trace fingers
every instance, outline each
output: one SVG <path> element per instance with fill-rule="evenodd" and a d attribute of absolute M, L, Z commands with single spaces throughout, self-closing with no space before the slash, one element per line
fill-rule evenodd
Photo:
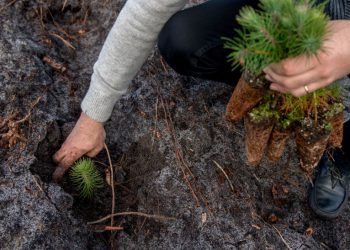
<path fill-rule="evenodd" d="M 328 82 L 317 82 L 315 83 L 311 83 L 306 85 L 308 90 L 307 92 L 304 86 L 303 86 L 293 90 L 290 93 L 295 96 L 298 97 L 305 95 L 309 93 L 311 93 L 315 91 L 328 85 Z"/>
<path fill-rule="evenodd" d="M 281 93 L 289 93 L 296 97 L 304 96 L 305 95 L 313 92 L 328 85 L 329 84 L 328 81 L 324 81 L 322 82 L 318 82 L 307 84 L 297 88 L 290 90 L 291 89 L 287 89 L 280 85 L 275 83 L 273 83 L 270 85 L 270 89 L 277 91 Z M 307 86 L 307 90 L 306 90 L 305 86 Z"/>
<path fill-rule="evenodd" d="M 53 159 L 58 165 L 53 175 L 53 180 L 58 181 L 62 178 L 64 174 L 69 168 L 76 161 L 85 154 L 91 157 L 96 156 L 102 149 L 106 134 L 102 123 L 93 120 L 83 113 L 82 113 L 80 117 L 75 126 L 66 140 L 63 144 L 60 150 L 54 154 Z"/>
<path fill-rule="evenodd" d="M 294 58 L 287 59 L 279 63 L 270 65 L 263 70 L 266 74 L 266 79 L 271 82 L 270 89 L 283 93 L 289 93 L 297 97 L 305 95 L 308 92 L 312 92 L 318 89 L 326 86 L 330 84 L 333 80 L 331 72 L 328 68 L 324 67 L 324 64 L 320 61 L 325 60 L 326 56 L 324 54 L 320 53 L 318 57 L 313 57 L 301 56 Z M 307 86 L 308 90 L 307 92 L 304 86 Z"/>
<path fill-rule="evenodd" d="M 95 148 L 87 153 L 86 154 L 88 157 L 92 158 L 96 156 L 103 148 L 103 145 L 100 146 Z"/>
<path fill-rule="evenodd" d="M 67 169 L 62 168 L 64 167 L 58 166 L 57 166 L 52 176 L 52 177 L 54 181 L 54 182 L 58 183 L 62 178 L 66 170 Z"/>
<path fill-rule="evenodd" d="M 64 156 L 66 153 L 64 146 L 62 146 L 53 156 L 53 158 L 52 156 L 54 162 L 57 163 L 59 163 L 64 157 Z"/>
<path fill-rule="evenodd" d="M 84 155 L 85 151 L 75 148 L 68 149 L 63 147 L 54 155 L 54 159 L 58 164 L 58 165 L 52 177 L 55 182 L 59 182 L 62 178 L 64 174 L 74 163 L 77 160 L 82 156 Z"/>
<path fill-rule="evenodd" d="M 272 64 L 263 70 L 267 70 L 271 71 L 278 75 L 285 76 L 293 76 L 298 75 L 304 73 L 313 69 L 318 65 L 319 65 L 319 62 L 316 57 L 308 57 L 304 55 L 298 57 L 286 59 L 278 63 Z"/>
<path fill-rule="evenodd" d="M 274 83 L 273 82 L 270 86 L 270 89 L 276 91 L 280 92 L 281 93 L 285 93 L 283 94 L 289 93 L 289 90 L 288 90 L 284 87 L 281 85 Z"/>
<path fill-rule="evenodd" d="M 317 69 L 312 69 L 303 73 L 292 76 L 286 76 L 277 74 L 272 70 L 268 67 L 265 71 L 266 75 L 266 79 L 267 79 L 272 82 L 277 83 L 283 87 L 290 90 L 295 89 L 310 83 L 318 81 L 320 79 L 320 75 Z"/>

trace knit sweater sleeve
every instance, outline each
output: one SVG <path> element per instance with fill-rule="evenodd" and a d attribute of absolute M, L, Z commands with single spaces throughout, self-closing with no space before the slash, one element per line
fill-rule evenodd
<path fill-rule="evenodd" d="M 89 89 L 81 104 L 82 111 L 96 121 L 103 122 L 109 119 L 116 101 L 125 93 L 131 81 L 135 76 L 150 53 L 156 42 L 159 32 L 169 18 L 176 12 L 183 8 L 187 0 L 128 0 L 119 15 L 116 21 L 108 35 L 97 61 L 94 65 L 94 69 Z"/>

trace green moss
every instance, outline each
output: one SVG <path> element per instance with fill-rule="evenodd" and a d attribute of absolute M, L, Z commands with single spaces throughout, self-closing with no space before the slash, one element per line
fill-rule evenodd
<path fill-rule="evenodd" d="M 342 103 L 334 103 L 334 104 L 330 106 L 329 110 L 325 113 L 325 118 L 328 119 L 333 117 L 339 114 L 344 111 L 345 107 Z"/>
<path fill-rule="evenodd" d="M 332 127 L 331 123 L 325 123 L 323 126 L 323 128 L 324 130 L 329 132 L 330 131 L 331 131 L 333 127 Z"/>
<path fill-rule="evenodd" d="M 74 166 L 70 169 L 70 178 L 74 186 L 77 190 L 82 198 L 88 198 L 88 199 L 92 198 L 97 189 L 103 187 L 103 179 L 98 171 L 95 166 L 92 160 L 87 158 L 83 158 L 76 162 Z"/>
<path fill-rule="evenodd" d="M 248 113 L 252 121 L 256 123 L 260 123 L 271 119 L 278 119 L 279 115 L 277 111 L 272 109 L 271 106 L 272 105 L 268 102 L 267 102 L 260 105 L 253 109 Z"/>

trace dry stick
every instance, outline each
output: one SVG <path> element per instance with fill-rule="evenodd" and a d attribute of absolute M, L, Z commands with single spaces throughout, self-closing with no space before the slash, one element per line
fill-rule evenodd
<path fill-rule="evenodd" d="M 280 237 L 282 241 L 289 250 L 293 250 L 286 241 L 279 230 L 273 225 L 266 223 L 259 215 L 255 214 L 253 214 L 253 216 L 255 215 L 256 217 L 266 225 L 270 226 L 277 232 Z"/>
<path fill-rule="evenodd" d="M 188 177 L 188 173 L 193 180 L 195 180 L 195 177 L 186 162 L 183 156 L 182 150 L 180 149 L 178 141 L 176 137 L 175 129 L 173 125 L 172 119 L 169 111 L 167 108 L 161 95 L 159 89 L 157 89 L 158 92 L 158 96 L 160 96 L 160 98 L 165 117 L 165 121 L 169 132 L 172 138 L 174 144 L 175 154 L 178 163 L 183 174 L 183 177 L 193 196 L 196 201 L 197 206 L 200 206 L 200 200 L 201 199 L 205 204 L 205 205 L 210 212 L 212 211 L 207 200 L 204 198 L 202 193 L 195 187 L 196 191 L 193 189 L 191 182 Z M 200 196 L 199 200 L 198 195 Z"/>
<path fill-rule="evenodd" d="M 94 160 L 94 162 L 100 164 L 105 167 L 109 168 L 110 166 L 100 161 Z"/>
<path fill-rule="evenodd" d="M 34 175 L 32 175 L 32 177 L 34 181 L 34 182 L 37 186 L 41 192 L 45 193 L 41 186 L 38 182 L 38 181 Z"/>
<path fill-rule="evenodd" d="M 165 104 L 165 103 L 161 95 L 159 89 L 159 85 L 157 88 L 157 92 L 158 96 L 160 99 L 165 117 L 165 121 L 167 129 L 169 132 L 173 142 L 175 153 L 176 159 L 178 163 L 180 169 L 183 175 L 183 178 L 190 191 L 192 195 L 196 201 L 196 205 L 200 207 L 200 200 L 204 202 L 206 207 L 208 211 L 212 212 L 212 209 L 210 207 L 208 202 L 200 191 L 196 186 L 192 187 L 192 185 L 191 181 L 188 177 L 192 177 L 192 181 L 196 179 L 191 170 L 187 164 L 183 156 L 183 154 L 179 143 L 176 137 L 175 129 L 172 120 L 171 115 Z M 198 192 L 198 196 L 196 192 L 196 191 Z M 197 190 L 195 191 L 194 188 Z"/>
<path fill-rule="evenodd" d="M 273 225 L 271 225 L 276 231 L 279 235 L 281 239 L 286 246 L 289 250 L 293 250 L 292 249 L 283 237 L 280 231 Z"/>
<path fill-rule="evenodd" d="M 126 216 L 131 215 L 145 217 L 151 219 L 166 221 L 169 220 L 176 220 L 176 218 L 174 217 L 169 217 L 161 215 L 148 214 L 140 212 L 118 212 L 120 213 L 115 213 L 104 217 L 98 220 L 86 223 L 89 225 L 97 224 L 105 221 L 113 217 L 120 216 Z"/>
<path fill-rule="evenodd" d="M 172 122 L 171 118 L 166 110 L 165 103 L 164 105 L 164 101 L 161 97 L 162 106 L 165 116 L 166 119 L 165 120 L 168 129 L 171 134 L 171 138 L 172 137 L 175 149 L 175 153 L 177 161 L 179 162 L 180 168 L 182 172 L 184 179 L 192 194 L 192 195 L 196 201 L 197 206 L 200 206 L 200 203 L 198 198 L 188 178 L 188 174 L 186 173 L 186 169 L 184 169 L 181 163 L 183 163 L 182 162 L 178 146 L 173 126 L 171 126 L 171 122 Z"/>
<path fill-rule="evenodd" d="M 76 49 L 72 44 L 59 35 L 55 33 L 51 33 L 49 34 L 59 39 L 68 47 L 74 50 Z"/>
<path fill-rule="evenodd" d="M 50 15 L 52 19 L 53 23 L 56 28 L 70 39 L 72 39 L 76 41 L 78 40 L 73 36 L 69 34 L 59 25 L 60 24 L 56 22 L 53 16 L 51 11 L 50 10 L 49 8 L 48 12 Z"/>
<path fill-rule="evenodd" d="M 109 231 L 121 231 L 125 229 L 123 227 L 113 226 L 106 226 L 105 225 L 104 230 Z"/>
<path fill-rule="evenodd" d="M 39 20 L 40 20 L 40 24 L 42 31 L 45 31 L 45 26 L 43 21 L 42 8 L 41 6 L 40 9 L 35 9 L 35 11 L 38 17 L 40 17 Z"/>
<path fill-rule="evenodd" d="M 234 188 L 231 181 L 226 173 L 222 167 L 214 160 L 212 160 L 215 164 L 223 173 L 227 180 L 232 191 L 233 192 L 234 192 Z"/>
<path fill-rule="evenodd" d="M 66 6 L 68 0 L 65 0 L 63 4 L 63 6 L 61 10 L 62 12 Z"/>
<path fill-rule="evenodd" d="M 87 9 L 86 14 L 85 12 L 84 18 L 82 22 L 83 25 L 85 25 L 87 21 L 89 9 Z"/>
<path fill-rule="evenodd" d="M 163 99 L 161 97 L 162 107 L 163 105 L 163 110 L 165 114 L 166 121 L 168 129 L 171 134 L 173 141 L 175 145 L 176 152 L 177 152 L 180 159 L 180 161 L 186 169 L 192 178 L 195 178 L 192 172 L 185 162 L 183 158 L 182 152 L 181 152 L 179 148 L 179 144 L 176 137 L 175 128 L 174 128 L 172 119 L 168 109 L 166 107 Z"/>
<path fill-rule="evenodd" d="M 17 0 L 14 0 L 12 1 L 6 5 L 4 7 L 0 8 L 0 12 L 1 12 L 8 7 L 15 3 Z"/>
<path fill-rule="evenodd" d="M 163 61 L 163 59 L 161 56 L 160 61 L 163 68 L 166 73 L 167 75 L 168 73 L 168 71 Z"/>
<path fill-rule="evenodd" d="M 109 162 L 111 174 L 110 180 L 112 192 L 112 210 L 111 214 L 114 214 L 115 210 L 115 198 L 114 181 L 114 174 L 113 167 L 110 155 L 109 150 L 105 142 L 104 144 L 105 150 L 106 150 Z M 111 217 L 111 227 L 113 227 L 114 221 L 114 217 Z"/>
<path fill-rule="evenodd" d="M 154 125 L 154 129 L 152 139 L 152 144 L 154 143 L 154 139 L 156 135 L 157 131 L 158 119 L 158 106 L 159 100 L 158 95 L 156 100 L 155 107 L 155 114 Z"/>

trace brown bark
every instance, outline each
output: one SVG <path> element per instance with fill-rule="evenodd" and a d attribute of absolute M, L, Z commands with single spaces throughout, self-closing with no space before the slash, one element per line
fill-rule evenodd
<path fill-rule="evenodd" d="M 266 119 L 265 121 L 258 123 L 254 123 L 248 115 L 244 116 L 245 133 L 246 131 L 245 144 L 247 157 L 247 161 L 249 165 L 257 166 L 260 162 L 263 156 L 268 143 L 269 138 L 275 122 L 271 119 Z"/>
<path fill-rule="evenodd" d="M 330 122 L 332 126 L 332 130 L 328 143 L 330 146 L 335 148 L 339 147 L 339 149 L 342 145 L 343 135 L 343 127 L 344 117 L 343 112 L 340 113 L 332 117 L 329 121 Z"/>
<path fill-rule="evenodd" d="M 268 154 L 267 152 L 268 157 L 271 161 L 275 161 L 279 160 L 283 153 L 287 142 L 290 137 L 291 133 L 291 130 L 283 130 L 276 127 L 275 127 L 271 135 L 268 147 Z"/>
<path fill-rule="evenodd" d="M 301 163 L 301 167 L 309 174 L 312 174 L 313 170 L 318 164 L 326 148 L 330 134 L 330 132 L 319 133 L 315 132 L 317 130 L 303 130 L 299 127 L 296 131 L 296 143 Z"/>
<path fill-rule="evenodd" d="M 247 112 L 251 109 L 263 98 L 265 91 L 264 87 L 258 87 L 254 88 L 248 83 L 246 79 L 248 74 L 242 74 L 240 79 L 234 90 L 232 95 L 226 108 L 226 119 L 232 122 L 236 122 L 242 119 Z M 252 81 L 256 80 L 258 81 L 261 79 L 252 79 L 248 81 Z"/>

